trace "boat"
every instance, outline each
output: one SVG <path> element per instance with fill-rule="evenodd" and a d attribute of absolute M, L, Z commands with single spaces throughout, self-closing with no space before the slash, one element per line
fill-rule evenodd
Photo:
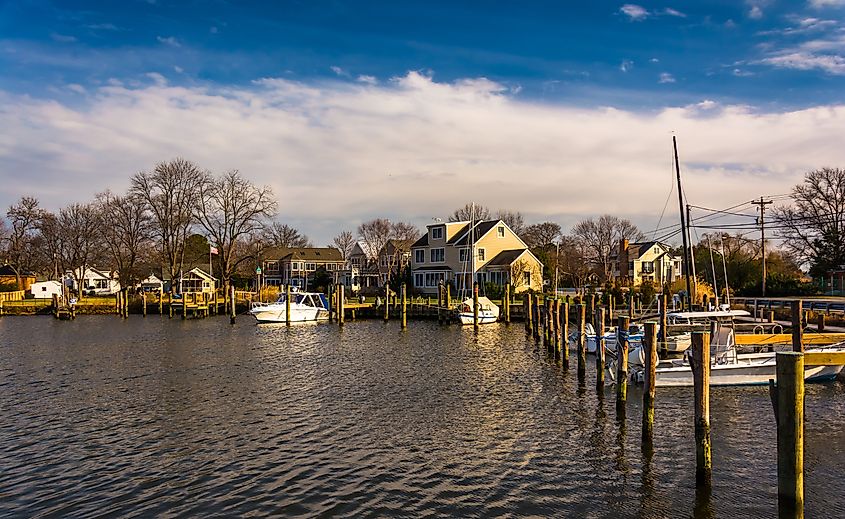
<path fill-rule="evenodd" d="M 477 322 L 478 325 L 495 323 L 499 317 L 500 311 L 499 307 L 488 298 L 484 296 L 476 296 L 478 306 L 477 311 L 478 315 Z M 476 254 L 475 231 L 476 222 L 475 217 L 475 207 L 473 203 L 468 233 L 469 253 L 469 262 L 473 291 L 477 290 L 475 285 L 476 279 L 476 269 L 475 264 Z M 474 302 L 472 295 L 464 298 L 456 311 L 459 322 L 463 325 L 475 325 L 476 321 L 473 308 Z M 462 292 L 466 292 L 467 286 L 466 278 L 464 275 Z"/>
<path fill-rule="evenodd" d="M 711 356 L 710 379 L 710 386 L 734 386 L 767 385 L 770 379 L 776 379 L 776 352 L 741 354 L 737 352 L 733 328 L 720 322 L 711 338 L 710 351 Z M 682 359 L 665 360 L 660 361 L 655 371 L 655 387 L 693 387 L 693 377 L 690 361 L 691 352 L 687 352 Z M 844 366 L 805 366 L 805 382 L 810 383 L 828 382 L 835 379 Z M 642 384 L 645 377 L 644 352 L 641 347 L 629 354 L 629 369 L 633 380 Z M 807 352 L 821 351 L 834 352 L 845 352 L 845 342 L 833 345 L 807 349 Z"/>
<path fill-rule="evenodd" d="M 478 324 L 487 324 L 494 323 L 499 319 L 500 310 L 498 306 L 493 303 L 487 297 L 481 296 L 478 299 Z M 458 317 L 462 325 L 474 325 L 473 298 L 468 298 L 462 301 L 461 306 L 459 310 Z"/>
<path fill-rule="evenodd" d="M 329 317 L 329 305 L 326 297 L 323 293 L 309 292 L 295 292 L 291 294 L 290 309 L 290 322 L 328 321 Z M 258 323 L 282 323 L 287 322 L 286 315 L 286 294 L 281 294 L 275 302 L 269 303 L 253 302 L 248 312 L 255 317 Z"/>

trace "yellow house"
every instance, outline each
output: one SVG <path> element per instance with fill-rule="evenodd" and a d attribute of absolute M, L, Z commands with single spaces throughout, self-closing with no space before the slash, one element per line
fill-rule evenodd
<path fill-rule="evenodd" d="M 630 243 L 626 240 L 620 240 L 616 261 L 614 263 L 613 276 L 616 281 L 623 285 L 638 286 L 645 281 L 650 282 L 657 286 L 673 283 L 683 275 L 683 258 L 672 254 L 671 249 L 668 245 L 655 241 L 635 243 Z"/>
<path fill-rule="evenodd" d="M 511 284 L 515 292 L 522 292 L 531 289 L 538 291 L 542 289 L 542 264 L 523 242 L 502 220 L 476 221 L 473 229 L 468 221 L 429 224 L 425 234 L 411 246 L 411 264 L 414 288 L 417 293 L 436 294 L 439 282 L 452 282 L 456 290 L 469 289 L 472 285 L 473 257 L 474 261 L 475 278 L 480 284 L 491 283 L 498 285 Z"/>

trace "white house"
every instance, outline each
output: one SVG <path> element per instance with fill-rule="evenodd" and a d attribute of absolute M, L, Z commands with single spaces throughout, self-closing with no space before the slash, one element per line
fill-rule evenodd
<path fill-rule="evenodd" d="M 62 296 L 62 286 L 60 282 L 55 280 L 47 280 L 49 281 L 44 281 L 33 283 L 30 288 L 30 292 L 33 298 L 40 299 L 52 299 L 53 295 L 60 297 Z"/>
<path fill-rule="evenodd" d="M 148 277 L 141 281 L 139 288 L 143 291 L 148 292 L 157 292 L 164 291 L 165 285 L 164 281 L 157 276 L 152 272 Z"/>
<path fill-rule="evenodd" d="M 214 293 L 216 289 L 216 279 L 200 268 L 195 268 L 183 273 L 177 280 L 176 291 L 181 294 L 194 293 Z"/>
<path fill-rule="evenodd" d="M 111 295 L 119 292 L 121 288 L 116 271 L 94 267 L 88 267 L 83 276 L 78 276 L 82 268 L 79 268 L 74 271 L 67 271 L 65 277 L 67 286 L 73 290 L 78 292 L 77 281 L 77 276 L 82 278 L 82 284 L 85 295 Z"/>

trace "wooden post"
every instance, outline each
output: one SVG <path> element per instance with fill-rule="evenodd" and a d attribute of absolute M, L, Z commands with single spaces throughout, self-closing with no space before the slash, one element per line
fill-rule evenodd
<path fill-rule="evenodd" d="M 173 305 L 173 296 L 172 292 L 168 294 L 168 300 L 169 318 L 172 318 L 174 314 Z"/>
<path fill-rule="evenodd" d="M 533 326 L 534 336 L 535 342 L 539 342 L 541 337 L 540 332 L 540 321 L 541 317 L 540 312 L 541 308 L 540 299 L 540 294 L 537 294 L 534 299 L 534 306 L 533 310 L 534 320 Z"/>
<path fill-rule="evenodd" d="M 595 319 L 596 304 L 596 295 L 592 294 L 589 298 L 589 303 L 587 317 L 588 322 L 592 323 L 595 329 L 596 326 Z"/>
<path fill-rule="evenodd" d="M 141 294 L 142 308 L 142 316 L 145 317 L 147 316 L 147 309 L 146 292 L 142 292 Z"/>
<path fill-rule="evenodd" d="M 437 314 L 438 324 L 443 324 L 442 311 L 444 295 L 443 296 L 444 290 L 443 282 L 442 280 L 438 282 L 438 287 L 437 310 Z"/>
<path fill-rule="evenodd" d="M 546 296 L 544 300 L 543 311 L 543 319 L 544 323 L 543 334 L 543 340 L 548 352 L 551 352 L 551 300 Z"/>
<path fill-rule="evenodd" d="M 479 317 L 478 312 L 479 308 L 478 297 L 478 291 L 479 289 L 477 281 L 473 281 L 473 323 L 474 329 L 478 330 L 479 324 Z"/>
<path fill-rule="evenodd" d="M 569 364 L 569 303 L 567 302 L 562 304 L 562 314 L 560 317 L 562 327 L 561 330 L 561 343 L 560 352 L 562 364 L 565 370 L 567 369 Z"/>
<path fill-rule="evenodd" d="M 337 296 L 338 300 L 337 309 L 337 318 L 339 326 L 343 326 L 345 322 L 345 287 L 343 284 L 339 284 L 337 288 Z"/>
<path fill-rule="evenodd" d="M 776 396 L 778 500 L 779 517 L 803 517 L 804 500 L 803 483 L 804 419 L 804 354 L 795 352 L 777 352 L 776 357 L 777 369 L 777 389 Z"/>
<path fill-rule="evenodd" d="M 628 365 L 628 348 L 629 350 L 628 336 L 629 318 L 619 315 L 617 325 L 617 366 L 616 373 L 617 403 L 624 403 L 627 399 Z"/>
<path fill-rule="evenodd" d="M 532 333 L 533 317 L 532 313 L 533 305 L 533 301 L 532 303 L 533 296 L 530 292 L 526 292 L 524 300 L 523 299 L 524 306 L 525 330 L 530 334 Z"/>
<path fill-rule="evenodd" d="M 692 354 L 691 361 L 692 367 L 694 388 L 695 416 L 696 468 L 696 486 L 709 486 L 712 466 L 711 451 L 709 406 L 710 360 L 710 334 L 706 332 L 692 332 Z"/>
<path fill-rule="evenodd" d="M 383 318 L 384 322 L 389 322 L 389 309 L 390 305 L 389 302 L 390 292 L 389 285 L 385 282 L 385 292 L 384 309 L 384 313 Z"/>
<path fill-rule="evenodd" d="M 188 299 L 187 294 L 183 293 L 181 294 L 182 308 L 182 316 L 181 314 L 182 319 L 186 319 L 187 315 Z"/>
<path fill-rule="evenodd" d="M 163 315 L 163 294 L 164 296 L 163 288 L 160 288 L 159 292 L 159 296 L 158 305 L 159 315 Z"/>
<path fill-rule="evenodd" d="M 59 308 L 58 299 L 58 295 L 56 294 L 52 294 L 52 312 L 54 316 L 54 317 L 58 317 L 58 306 Z"/>
<path fill-rule="evenodd" d="M 577 353 L 578 357 L 577 362 L 577 372 L 579 380 L 582 382 L 586 375 L 586 335 L 585 326 L 586 318 L 585 313 L 586 306 L 580 303 L 576 308 L 576 316 L 578 324 L 578 328 L 579 332 L 577 344 Z"/>
<path fill-rule="evenodd" d="M 660 300 L 660 322 L 659 337 L 660 349 L 663 353 L 665 358 L 668 353 L 668 346 L 667 342 L 668 334 L 668 317 L 667 319 L 668 311 L 668 298 L 667 294 L 663 293 Z"/>
<path fill-rule="evenodd" d="M 614 321 L 614 298 L 612 294 L 608 294 L 608 322 L 612 324 Z"/>
<path fill-rule="evenodd" d="M 821 313 L 820 312 L 817 316 L 817 331 L 820 333 L 825 331 L 825 314 Z"/>
<path fill-rule="evenodd" d="M 634 296 L 633 291 L 630 291 L 628 297 L 628 314 L 630 319 L 634 319 Z"/>
<path fill-rule="evenodd" d="M 505 319 L 505 324 L 510 324 L 511 319 L 510 312 L 510 285 L 509 283 L 505 285 L 504 301 Z"/>
<path fill-rule="evenodd" d="M 333 284 L 329 283 L 328 290 L 328 302 L 329 306 L 328 319 L 329 323 L 333 322 L 334 314 L 336 314 L 339 306 L 338 303 L 338 295 L 337 284 Z"/>
<path fill-rule="evenodd" d="M 121 292 L 119 291 L 115 293 L 115 310 L 116 314 L 120 316 L 121 314 L 121 310 L 120 300 Z M 80 293 L 82 292 L 80 289 Z"/>
<path fill-rule="evenodd" d="M 795 352 L 804 352 L 803 342 L 802 301 L 798 300 L 796 301 L 792 301 L 791 305 L 792 321 L 792 347 Z"/>
<path fill-rule="evenodd" d="M 285 287 L 286 298 L 285 299 L 285 320 L 286 326 L 290 326 L 291 322 L 291 286 L 289 282 Z"/>
<path fill-rule="evenodd" d="M 449 316 L 448 313 L 451 308 L 451 286 L 450 284 L 446 284 L 445 288 L 446 288 L 446 305 L 447 314 L 445 318 L 448 320 Z"/>
<path fill-rule="evenodd" d="M 236 318 L 236 309 L 235 288 L 232 284 L 230 292 L 230 299 L 231 303 L 230 308 L 230 324 L 235 324 Z"/>
<path fill-rule="evenodd" d="M 596 379 L 597 389 L 602 392 L 605 380 L 604 372 L 605 370 L 605 357 L 604 328 L 604 323 L 605 309 L 600 307 L 596 310 L 596 314 L 594 318 L 595 323 L 594 327 L 596 332 Z"/>
<path fill-rule="evenodd" d="M 406 283 L 402 283 L 401 288 L 401 326 L 403 329 L 407 327 L 407 300 Z"/>
<path fill-rule="evenodd" d="M 556 297 L 553 303 L 553 341 L 554 359 L 560 359 L 561 337 L 561 326 L 560 319 L 561 303 L 560 299 Z"/>
<path fill-rule="evenodd" d="M 643 443 L 650 443 L 653 438 L 654 410 L 656 367 L 658 362 L 657 347 L 657 323 L 650 321 L 645 323 L 645 331 L 643 339 L 643 345 L 645 356 L 645 375 L 643 393 L 642 439 Z"/>

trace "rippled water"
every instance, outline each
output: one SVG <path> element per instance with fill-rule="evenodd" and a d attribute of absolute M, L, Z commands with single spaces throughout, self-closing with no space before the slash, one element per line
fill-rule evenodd
<path fill-rule="evenodd" d="M 214 515 L 475 516 L 512 515 L 602 517 L 767 517 L 776 513 L 776 464 L 774 419 L 766 388 L 716 389 L 712 392 L 713 495 L 695 495 L 691 389 L 658 390 L 653 457 L 643 453 L 640 444 L 640 391 L 631 389 L 625 420 L 617 417 L 612 389 L 598 399 L 591 363 L 585 387 L 579 388 L 573 366 L 567 374 L 526 339 L 521 326 L 489 326 L 479 332 L 416 321 L 403 333 L 396 323 L 353 321 L 341 330 L 332 325 L 256 326 L 244 317 L 233 328 L 225 318 L 188 321 L 134 317 L 127 320 L 91 316 L 64 323 L 45 317 L 3 317 L 0 329 L 0 515 L 41 516 L 144 515 Z M 806 508 L 808 517 L 845 517 L 845 385 L 812 386 L 807 395 Z"/>

